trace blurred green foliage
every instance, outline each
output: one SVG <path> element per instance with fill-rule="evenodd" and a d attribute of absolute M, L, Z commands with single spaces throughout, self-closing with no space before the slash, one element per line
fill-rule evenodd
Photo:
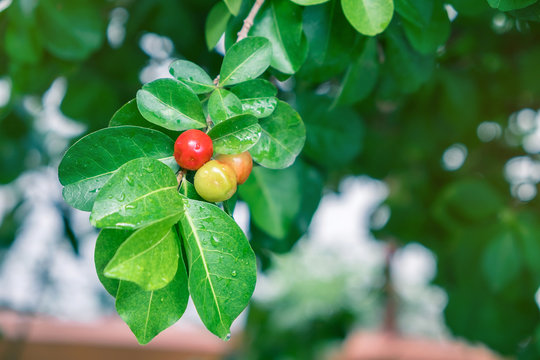
<path fill-rule="evenodd" d="M 446 290 L 450 299 L 444 315 L 453 334 L 484 343 L 499 352 L 525 359 L 540 358 L 540 315 L 534 296 L 540 284 L 540 204 L 535 194 L 540 176 L 514 182 L 505 171 L 506 162 L 521 155 L 538 165 L 538 154 L 521 145 L 540 123 L 537 119 L 529 130 L 519 126 L 520 109 L 540 109 L 539 35 L 540 2 L 534 2 L 448 0 L 458 16 L 447 21 L 448 8 L 436 0 L 395 1 L 396 12 L 387 30 L 372 39 L 359 34 L 345 19 L 338 0 L 304 8 L 282 0 L 261 12 L 259 19 L 281 12 L 294 11 L 281 26 L 299 31 L 302 41 L 281 43 L 284 52 L 295 56 L 291 69 L 282 57 L 273 59 L 276 69 L 269 72 L 265 78 L 282 81 L 278 96 L 298 108 L 307 126 L 307 143 L 302 157 L 290 171 L 293 180 L 280 186 L 302 183 L 293 209 L 287 208 L 284 226 L 269 234 L 264 214 L 251 218 L 251 242 L 265 269 L 271 266 L 271 253 L 286 253 L 306 231 L 323 193 L 323 185 L 334 190 L 344 176 L 362 174 L 387 182 L 390 192 L 386 203 L 392 212 L 388 224 L 373 233 L 380 239 L 398 239 L 399 243 L 420 242 L 434 252 L 439 262 L 436 283 Z M 143 67 L 154 62 L 185 58 L 217 75 L 222 56 L 206 47 L 216 42 L 215 28 L 204 23 L 216 0 L 120 0 L 108 1 L 40 0 L 16 0 L 0 14 L 0 80 L 10 84 L 10 101 L 0 107 L 0 184 L 9 184 L 25 171 L 41 166 L 58 164 L 58 154 L 51 153 L 28 100 L 40 99 L 57 77 L 67 79 L 67 91 L 60 107 L 64 114 L 85 125 L 86 133 L 106 126 L 116 110 L 135 96 Z M 299 333 L 270 330 L 269 309 L 254 307 L 251 312 L 247 331 L 269 341 L 252 343 L 261 350 L 312 359 L 309 348 L 317 338 L 343 337 L 353 322 L 349 313 L 342 311 L 308 325 Z M 151 32 L 170 39 L 175 48 L 165 58 L 151 57 L 141 49 L 141 38 Z M 5 214 L 0 227 L 0 248 L 12 243 L 20 220 L 16 215 L 20 200 Z M 229 19 L 225 43 L 230 46 L 252 2 L 244 0 L 237 16 L 222 12 Z M 110 42 L 114 19 L 119 21 L 124 40 Z M 532 185 L 532 198 L 518 191 L 521 184 Z M 65 215 L 66 237 L 74 239 L 69 216 Z M 482 126 L 489 123 L 493 132 L 480 137 Z M 258 35 L 274 30 L 255 25 Z M 235 12 L 239 2 L 226 2 Z M 452 166 L 452 156 L 463 159 Z M 456 151 L 448 152 L 454 144 L 460 144 Z"/>

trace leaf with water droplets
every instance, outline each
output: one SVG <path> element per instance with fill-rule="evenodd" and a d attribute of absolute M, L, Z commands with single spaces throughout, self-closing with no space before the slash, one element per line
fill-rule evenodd
<path fill-rule="evenodd" d="M 212 332 L 223 339 L 227 339 L 232 322 L 246 307 L 253 292 L 256 280 L 256 267 L 255 256 L 246 237 L 234 220 L 214 204 L 187 199 L 185 199 L 185 209 L 181 216 L 180 223 L 182 236 L 186 250 L 189 270 L 189 290 L 196 308 L 205 326 Z M 236 271 L 236 275 L 232 275 L 232 271 Z"/>
<path fill-rule="evenodd" d="M 208 101 L 208 112 L 214 124 L 220 123 L 234 116 L 242 114 L 242 105 L 240 101 L 237 96 L 230 92 L 224 89 L 216 89 L 211 95 Z"/>
<path fill-rule="evenodd" d="M 247 37 L 230 47 L 225 55 L 220 72 L 220 79 L 219 86 L 225 86 L 232 85 L 256 78 L 264 72 L 270 64 L 272 53 L 272 46 L 269 40 L 264 37 Z"/>
<path fill-rule="evenodd" d="M 178 216 L 173 216 L 138 230 L 126 239 L 118 249 L 113 257 L 104 269 L 105 276 L 121 280 L 127 280 L 136 283 L 145 290 L 157 290 L 167 285 L 173 278 L 177 270 L 179 254 L 177 233 L 173 226 L 178 220 Z"/>
<path fill-rule="evenodd" d="M 184 60 L 175 60 L 169 67 L 170 74 L 175 78 L 188 86 L 197 94 L 204 94 L 212 91 L 215 87 L 211 78 L 200 66 L 192 62 Z"/>
<path fill-rule="evenodd" d="M 256 162 L 265 167 L 275 169 L 285 168 L 293 164 L 294 161 L 302 149 L 304 145 L 306 137 L 306 130 L 303 121 L 297 112 L 288 104 L 279 100 L 276 109 L 271 116 L 260 120 L 260 125 L 262 129 L 261 138 L 250 150 L 251 155 Z"/>
<path fill-rule="evenodd" d="M 138 109 L 144 118 L 150 122 L 170 130 L 181 131 L 189 129 L 197 129 L 204 128 L 206 124 L 201 104 L 196 94 L 186 85 L 174 79 L 159 79 L 146 84 L 138 91 L 136 96 Z"/>
<path fill-rule="evenodd" d="M 168 163 L 173 169 L 177 167 L 172 156 L 174 143 L 169 137 L 159 131 L 133 126 L 118 126 L 97 131 L 82 138 L 69 148 L 62 160 L 58 170 L 60 182 L 64 185 L 63 196 L 66 202 L 78 209 L 86 211 L 91 211 L 95 199 L 99 191 L 107 181 L 122 165 L 131 160 L 144 157 L 156 159 Z"/>
<path fill-rule="evenodd" d="M 248 114 L 236 116 L 218 124 L 211 129 L 208 134 L 213 141 L 214 152 L 221 154 L 238 154 L 246 151 L 256 144 L 261 136 L 261 128 L 258 123 L 257 118 Z"/>
<path fill-rule="evenodd" d="M 174 324 L 183 314 L 186 308 L 188 299 L 187 276 L 185 265 L 182 257 L 178 257 L 178 266 L 172 281 L 159 290 L 147 291 L 134 283 L 127 281 L 121 281 L 105 277 L 103 271 L 106 265 L 111 260 L 118 249 L 134 232 L 120 229 L 104 229 L 100 233 L 96 242 L 95 255 L 95 264 L 98 277 L 108 292 L 116 298 L 116 308 L 120 316 L 128 325 L 136 337 L 139 343 L 146 344 L 161 331 Z"/>
<path fill-rule="evenodd" d="M 91 223 L 96 227 L 107 228 L 119 228 L 136 229 L 175 215 L 182 211 L 182 200 L 177 190 L 177 180 L 173 171 L 159 161 L 147 158 L 139 158 L 122 165 L 103 187 L 99 193 L 94 204 L 90 218 Z M 128 184 L 132 179 L 133 185 Z"/>
<path fill-rule="evenodd" d="M 187 284 L 187 275 L 185 266 L 181 257 L 179 257 L 178 269 L 172 281 L 167 285 L 159 290 L 147 291 L 142 289 L 137 285 L 128 281 L 120 281 L 116 298 L 116 308 L 119 315 L 127 324 L 135 335 L 140 344 L 146 344 L 152 340 L 155 336 L 165 329 L 173 325 L 183 314 L 186 309 L 189 295 Z"/>
<path fill-rule="evenodd" d="M 245 82 L 244 82 L 233 87 L 231 90 L 240 100 L 243 112 L 256 116 L 258 118 L 263 118 L 271 115 L 277 104 L 277 97 L 276 99 L 277 90 L 271 83 L 263 79 L 257 79 Z"/>

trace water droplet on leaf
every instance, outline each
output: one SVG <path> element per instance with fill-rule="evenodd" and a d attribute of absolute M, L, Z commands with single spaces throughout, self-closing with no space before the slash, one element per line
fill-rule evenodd
<path fill-rule="evenodd" d="M 237 271 L 235 270 L 233 270 L 231 274 L 234 278 L 235 277 L 237 276 Z"/>
<path fill-rule="evenodd" d="M 126 178 L 125 179 L 128 185 L 133 186 L 134 183 L 133 178 L 129 177 L 131 176 L 126 176 Z"/>

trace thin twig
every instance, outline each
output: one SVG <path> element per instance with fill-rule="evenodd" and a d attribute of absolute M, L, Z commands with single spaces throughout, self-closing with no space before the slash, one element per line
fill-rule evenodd
<path fill-rule="evenodd" d="M 178 190 L 180 189 L 181 184 L 184 177 L 187 172 L 187 170 L 186 169 L 182 169 L 177 172 Z"/>
<path fill-rule="evenodd" d="M 238 35 L 237 42 L 238 42 L 247 37 L 248 33 L 254 22 L 254 20 L 257 14 L 264 2 L 264 0 L 256 0 L 248 15 L 244 21 L 243 25 L 241 29 L 238 33 Z"/>

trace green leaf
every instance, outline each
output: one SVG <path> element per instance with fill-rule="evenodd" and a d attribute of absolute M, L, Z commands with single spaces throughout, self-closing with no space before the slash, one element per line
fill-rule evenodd
<path fill-rule="evenodd" d="M 357 102 L 366 98 L 371 93 L 377 82 L 379 67 L 377 57 L 377 47 L 376 40 L 370 37 L 366 42 L 362 53 L 348 68 L 340 88 L 339 93 L 336 99 L 336 104 L 349 104 Z"/>
<path fill-rule="evenodd" d="M 240 10 L 242 4 L 242 0 L 223 0 L 229 10 L 232 15 L 237 16 Z"/>
<path fill-rule="evenodd" d="M 215 87 L 211 78 L 200 66 L 192 62 L 184 60 L 175 60 L 169 67 L 169 72 L 174 78 L 191 88 L 196 94 L 204 94 L 213 91 Z"/>
<path fill-rule="evenodd" d="M 195 188 L 193 184 L 186 179 L 184 178 L 182 181 L 179 191 L 179 193 L 190 199 L 202 201 L 204 201 L 204 199 L 197 193 Z"/>
<path fill-rule="evenodd" d="M 39 37 L 39 33 L 36 28 L 35 25 L 27 21 L 10 21 L 5 31 L 5 51 L 12 61 L 35 64 L 39 62 L 42 56 L 42 46 Z"/>
<path fill-rule="evenodd" d="M 265 37 L 247 37 L 230 47 L 224 57 L 220 73 L 220 78 L 219 82 L 220 86 L 225 86 L 232 85 L 256 78 L 264 72 L 270 64 L 272 49 L 271 43 Z"/>
<path fill-rule="evenodd" d="M 116 296 L 120 280 L 112 279 L 104 275 L 104 270 L 106 266 L 112 258 L 122 243 L 133 234 L 134 231 L 117 229 L 102 229 L 100 232 L 96 240 L 94 255 L 94 259 L 97 275 L 100 281 L 109 294 L 116 298 Z"/>
<path fill-rule="evenodd" d="M 418 51 L 424 54 L 435 53 L 439 47 L 446 42 L 450 34 L 450 22 L 448 15 L 441 2 L 438 1 L 433 4 L 430 0 L 432 12 L 425 23 L 417 22 L 418 21 L 412 22 L 406 19 L 404 21 L 404 26 L 405 32 L 412 46 Z"/>
<path fill-rule="evenodd" d="M 170 79 L 159 79 L 146 84 L 138 91 L 136 96 L 138 109 L 144 118 L 152 123 L 156 124 L 170 130 L 182 131 L 189 129 L 197 129 L 204 128 L 206 124 L 201 104 L 196 94 L 186 85 L 176 80 Z"/>
<path fill-rule="evenodd" d="M 109 127 L 115 127 L 128 125 L 142 127 L 156 130 L 168 135 L 171 139 L 175 140 L 178 136 L 178 132 L 173 131 L 165 129 L 155 124 L 148 122 L 140 113 L 137 106 L 136 99 L 132 99 L 115 112 L 113 116 L 109 122 Z M 171 164 L 175 163 L 171 158 Z"/>
<path fill-rule="evenodd" d="M 118 290 L 116 300 L 116 308 L 119 315 L 127 324 L 135 335 L 140 344 L 146 344 L 152 340 L 156 335 L 173 324 L 180 319 L 186 309 L 189 295 L 187 284 L 188 283 L 186 270 L 181 256 L 179 259 L 178 270 L 173 280 L 166 286 L 158 290 L 150 291 L 145 291 L 135 284 L 127 281 L 121 281 Z"/>
<path fill-rule="evenodd" d="M 123 165 L 107 182 L 100 191 L 95 201 L 89 221 L 96 227 L 105 228 L 124 228 L 135 229 L 169 217 L 176 216 L 182 207 L 182 200 L 177 191 L 177 181 L 174 172 L 168 167 L 157 160 L 146 158 L 139 158 L 131 161 Z"/>
<path fill-rule="evenodd" d="M 156 290 L 166 286 L 174 277 L 177 271 L 179 254 L 178 241 L 178 236 L 173 226 L 178 221 L 178 217 L 173 217 L 140 229 L 135 232 L 122 243 L 113 257 L 104 269 L 105 276 L 112 278 L 134 282 L 146 291 Z"/>
<path fill-rule="evenodd" d="M 243 112 L 256 116 L 258 118 L 263 118 L 271 115 L 277 104 L 277 89 L 269 81 L 262 79 L 257 79 L 249 81 L 234 86 L 231 90 L 240 100 Z"/>
<path fill-rule="evenodd" d="M 537 2 L 539 0 L 487 0 L 487 1 L 492 8 L 495 8 L 500 10 L 501 11 L 509 11 L 524 8 Z"/>
<path fill-rule="evenodd" d="M 208 101 L 208 112 L 215 125 L 222 122 L 234 116 L 242 114 L 242 105 L 240 101 L 237 96 L 230 92 L 224 89 L 216 89 L 211 95 Z"/>
<path fill-rule="evenodd" d="M 303 153 L 313 161 L 332 169 L 349 163 L 355 159 L 359 154 L 362 148 L 364 141 L 364 127 L 362 121 L 354 110 L 348 107 L 337 107 L 330 109 L 330 99 L 320 96 L 306 96 L 298 98 L 298 106 L 303 118 L 306 119 L 305 125 L 307 134 L 305 147 Z"/>
<path fill-rule="evenodd" d="M 85 136 L 68 149 L 59 166 L 59 182 L 64 185 L 63 194 L 65 201 L 75 208 L 85 211 L 91 211 L 95 199 L 99 191 L 106 182 L 117 170 L 121 166 L 131 160 L 144 157 L 157 159 L 173 166 L 174 160 L 172 156 L 174 143 L 168 136 L 154 130 L 131 126 L 121 126 L 100 130 Z"/>
<path fill-rule="evenodd" d="M 395 10 L 403 19 L 420 27 L 425 26 L 429 23 L 432 17 L 435 1 L 431 0 L 395 0 Z"/>
<path fill-rule="evenodd" d="M 319 4 L 324 3 L 330 1 L 328 0 L 289 0 L 299 5 L 306 6 L 316 5 Z"/>
<path fill-rule="evenodd" d="M 271 170 L 260 167 L 254 167 L 248 179 L 243 185 L 239 187 L 239 193 L 242 199 L 247 202 L 253 220 L 257 226 L 275 238 L 281 239 L 286 236 L 293 220 L 300 209 L 301 197 L 301 190 L 297 172 L 294 168 L 290 168 L 283 170 Z"/>
<path fill-rule="evenodd" d="M 185 199 L 185 209 L 180 220 L 182 236 L 187 254 L 189 270 L 189 290 L 198 313 L 206 327 L 213 333 L 223 339 L 227 339 L 232 322 L 246 307 L 253 292 L 256 280 L 256 264 L 254 254 L 243 232 L 231 217 L 213 204 Z"/>
<path fill-rule="evenodd" d="M 411 93 L 415 91 L 430 78 L 434 68 L 434 58 L 431 56 L 427 56 L 420 54 L 410 47 L 400 30 L 396 26 L 392 26 L 385 33 L 387 36 L 387 48 L 386 46 L 387 61 L 391 74 L 399 86 L 400 90 L 406 93 Z"/>
<path fill-rule="evenodd" d="M 261 135 L 261 128 L 258 123 L 257 118 L 248 114 L 236 116 L 218 124 L 211 129 L 207 134 L 211 137 L 213 141 L 214 152 L 221 154 L 239 154 L 251 148 L 258 142 Z"/>
<path fill-rule="evenodd" d="M 389 24 L 392 18 L 394 10 L 393 0 L 341 0 L 342 9 L 349 23 L 359 32 L 364 35 L 373 36 L 383 32 Z"/>
<path fill-rule="evenodd" d="M 120 109 L 115 112 L 109 123 L 109 127 L 128 125 L 144 127 L 148 127 L 152 126 L 156 130 L 157 126 L 147 121 L 142 116 L 138 110 L 137 106 L 136 99 L 132 99 L 127 103 L 123 105 Z"/>
<path fill-rule="evenodd" d="M 37 8 L 37 20 L 42 42 L 46 49 L 59 58 L 67 60 L 81 60 L 86 58 L 101 46 L 104 39 L 104 35 L 105 25 L 102 17 L 99 12 L 99 8 L 92 4 L 82 0 L 39 0 Z"/>
<path fill-rule="evenodd" d="M 251 155 L 256 162 L 265 167 L 275 169 L 285 168 L 291 165 L 303 148 L 306 138 L 306 130 L 303 121 L 297 112 L 288 104 L 282 101 L 278 101 L 277 107 L 271 116 L 260 120 L 260 124 L 262 131 L 260 140 L 250 150 Z"/>
<path fill-rule="evenodd" d="M 219 41 L 222 35 L 225 33 L 229 19 L 230 19 L 231 15 L 226 5 L 222 2 L 219 2 L 214 5 L 210 11 L 206 20 L 205 27 L 205 33 L 206 43 L 209 50 L 213 49 Z"/>
<path fill-rule="evenodd" d="M 280 71 L 286 74 L 293 74 L 298 71 L 306 59 L 308 49 L 307 40 L 302 30 L 302 8 L 294 4 L 287 0 L 277 0 L 272 2 L 264 11 L 257 16 L 255 24 L 249 33 L 255 36 L 263 36 L 270 40 L 272 47 L 272 53 L 271 66 Z"/>
<path fill-rule="evenodd" d="M 511 231 L 505 231 L 495 238 L 486 248 L 482 258 L 482 269 L 485 277 L 489 285 L 493 291 L 500 291 L 518 275 L 522 265 L 522 258 L 519 246 L 515 237 Z"/>

